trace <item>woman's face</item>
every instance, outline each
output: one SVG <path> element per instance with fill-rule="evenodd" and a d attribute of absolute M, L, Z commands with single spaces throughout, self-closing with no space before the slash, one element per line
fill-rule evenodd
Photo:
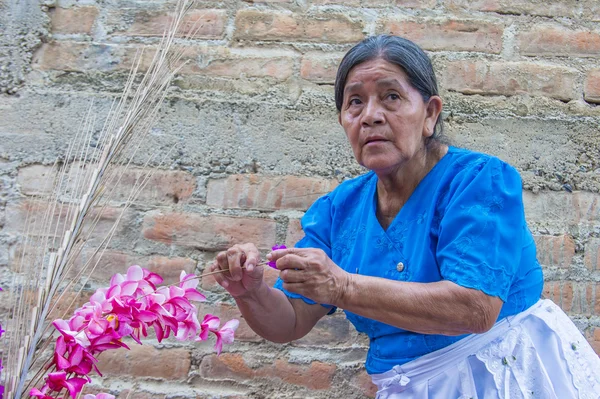
<path fill-rule="evenodd" d="M 384 172 L 394 170 L 400 167 L 424 149 L 424 140 L 433 134 L 436 120 L 441 110 L 441 99 L 434 95 L 428 102 L 424 102 L 420 93 L 410 85 L 406 73 L 398 66 L 379 58 L 355 66 L 348 75 L 344 90 L 343 102 L 339 120 L 344 129 L 352 147 L 355 157 L 360 164 L 371 170 Z"/>

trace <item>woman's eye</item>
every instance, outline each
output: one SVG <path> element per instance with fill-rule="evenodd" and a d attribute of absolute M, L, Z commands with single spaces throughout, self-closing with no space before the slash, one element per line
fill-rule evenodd
<path fill-rule="evenodd" d="M 352 98 L 351 100 L 350 98 L 349 105 L 357 105 L 361 104 L 361 101 L 357 98 Z"/>
<path fill-rule="evenodd" d="M 388 96 L 388 98 L 395 101 L 396 100 L 400 99 L 400 96 L 398 94 L 394 93 L 390 93 Z"/>

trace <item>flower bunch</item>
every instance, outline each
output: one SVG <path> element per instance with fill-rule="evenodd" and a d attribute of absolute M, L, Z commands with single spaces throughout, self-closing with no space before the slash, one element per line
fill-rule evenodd
<path fill-rule="evenodd" d="M 130 349 L 122 340 L 126 337 L 130 337 L 139 344 L 143 344 L 140 339 L 148 336 L 148 330 L 153 329 L 159 342 L 173 334 L 176 339 L 202 341 L 206 340 L 211 332 L 216 336 L 216 352 L 221 353 L 223 343 L 232 343 L 239 321 L 234 319 L 221 326 L 219 318 L 213 315 L 207 314 L 201 323 L 198 319 L 198 310 L 192 301 L 203 301 L 207 298 L 196 289 L 198 282 L 196 275 L 181 272 L 179 285 L 156 287 L 163 281 L 162 277 L 138 266 L 134 265 L 129 268 L 126 275 L 117 274 L 112 277 L 109 287 L 99 289 L 91 296 L 90 301 L 75 311 L 73 316 L 68 320 L 56 319 L 53 324 L 60 334 L 56 341 L 54 354 L 50 367 L 56 370 L 48 374 L 42 389 L 33 388 L 30 392 L 30 396 L 42 399 L 52 399 L 58 396 L 62 390 L 66 390 L 72 398 L 76 398 L 86 383 L 90 381 L 89 373 L 93 370 L 102 375 L 96 366 L 98 355 L 106 350 L 122 348 Z M 109 394 L 99 398 L 110 398 Z"/>
<path fill-rule="evenodd" d="M 272 251 L 280 250 L 282 249 L 286 249 L 288 248 L 284 245 L 276 245 L 272 247 Z M 276 262 L 274 261 L 268 261 L 267 264 L 269 266 L 272 268 L 277 269 Z"/>

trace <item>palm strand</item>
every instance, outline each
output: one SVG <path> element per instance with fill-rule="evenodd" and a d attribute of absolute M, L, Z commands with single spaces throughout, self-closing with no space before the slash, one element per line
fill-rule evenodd
<path fill-rule="evenodd" d="M 26 212 L 22 242 L 10 292 L 12 315 L 7 330 L 11 336 L 7 350 L 6 374 L 7 396 L 13 398 L 28 398 L 28 389 L 38 384 L 49 361 L 40 357 L 52 342 L 48 317 L 57 307 L 69 303 L 63 312 L 74 304 L 77 296 L 65 301 L 68 293 L 75 292 L 79 294 L 98 265 L 128 208 L 151 179 L 157 169 L 153 168 L 134 177 L 134 183 L 110 229 L 90 258 L 81 265 L 76 264 L 108 206 L 118 192 L 117 188 L 131 168 L 158 117 L 158 112 L 173 78 L 182 66 L 183 49 L 175 45 L 176 32 L 192 2 L 186 0 L 179 0 L 171 24 L 159 43 L 149 67 L 138 85 L 135 80 L 141 68 L 144 52 L 137 52 L 120 100 L 113 102 L 97 139 L 93 137 L 96 116 L 90 108 L 67 149 L 64 159 L 52 168 L 56 171 L 51 190 L 46 190 L 24 201 L 23 208 Z M 151 157 L 142 165 L 146 170 L 155 160 Z M 168 152 L 157 164 L 161 164 L 169 156 Z"/>

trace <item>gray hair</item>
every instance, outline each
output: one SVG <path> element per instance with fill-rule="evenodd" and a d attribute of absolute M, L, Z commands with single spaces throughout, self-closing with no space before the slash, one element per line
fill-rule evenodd
<path fill-rule="evenodd" d="M 379 35 L 366 38 L 348 51 L 343 58 L 338 69 L 335 84 L 335 98 L 337 110 L 341 113 L 345 85 L 349 73 L 356 66 L 365 62 L 380 58 L 398 66 L 407 74 L 409 82 L 421 95 L 425 103 L 432 97 L 439 95 L 436 76 L 429 57 L 420 47 L 411 41 L 400 37 L 388 35 Z M 441 112 L 436 122 L 433 135 L 429 139 L 439 140 L 443 133 L 443 122 Z"/>

